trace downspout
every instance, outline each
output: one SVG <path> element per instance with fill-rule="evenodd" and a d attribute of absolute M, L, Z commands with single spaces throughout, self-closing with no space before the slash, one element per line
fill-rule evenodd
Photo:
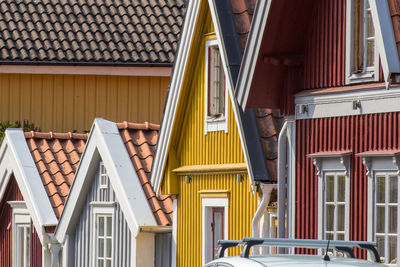
<path fill-rule="evenodd" d="M 270 201 L 270 199 L 271 193 L 273 188 L 277 188 L 275 184 L 261 184 L 262 196 L 263 194 L 262 199 L 258 206 L 258 208 L 254 215 L 252 222 L 252 235 L 254 238 L 267 237 L 265 236 L 260 236 L 260 223 L 261 219 L 265 213 L 265 212 Z M 260 251 L 258 247 L 257 249 L 253 249 L 253 255 L 259 255 Z M 262 234 L 265 234 L 264 230 Z"/>
<path fill-rule="evenodd" d="M 286 186 L 285 179 L 287 160 L 287 131 L 288 123 L 286 120 L 283 126 L 279 135 L 278 144 L 278 231 L 278 238 L 285 238 L 285 212 Z"/>

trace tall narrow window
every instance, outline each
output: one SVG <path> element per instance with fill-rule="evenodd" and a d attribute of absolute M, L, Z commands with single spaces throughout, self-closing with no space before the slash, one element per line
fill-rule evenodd
<path fill-rule="evenodd" d="M 397 264 L 398 250 L 397 246 L 398 242 L 398 233 L 399 227 L 398 223 L 399 203 L 399 176 L 395 173 L 377 173 L 375 177 L 375 238 L 380 256 L 384 258 L 384 262 L 388 264 Z"/>
<path fill-rule="evenodd" d="M 369 4 L 369 0 L 347 0 L 349 10 L 347 14 L 350 18 L 349 23 L 351 24 L 347 26 L 348 35 L 347 33 L 348 42 L 347 40 L 348 57 L 347 61 L 348 63 L 347 82 L 351 83 L 367 81 L 374 81 L 378 80 L 379 62 L 378 54 L 375 43 L 375 33 L 372 18 L 371 9 Z"/>
<path fill-rule="evenodd" d="M 12 238 L 13 258 L 13 267 L 29 267 L 31 258 L 31 222 L 30 215 L 24 202 L 22 201 L 10 201 L 7 203 L 11 206 L 13 215 L 12 220 L 12 232 L 13 240 Z"/>
<path fill-rule="evenodd" d="M 346 195 L 346 177 L 341 173 L 326 173 L 325 176 L 325 199 L 324 203 L 325 207 L 324 212 L 324 239 L 333 240 L 345 240 L 345 229 L 346 207 L 346 203 L 345 199 Z"/>
<path fill-rule="evenodd" d="M 211 40 L 206 42 L 206 58 L 205 81 L 205 128 L 206 126 L 205 133 L 215 131 L 227 130 L 226 122 L 227 112 L 227 85 L 220 51 L 217 40 Z"/>
<path fill-rule="evenodd" d="M 97 262 L 97 267 L 111 267 L 112 263 L 112 237 L 113 239 L 112 232 L 113 225 L 112 220 L 112 215 L 97 215 L 96 226 L 96 240 Z"/>
<path fill-rule="evenodd" d="M 109 180 L 107 172 L 103 162 L 100 162 L 99 167 L 99 184 L 98 188 L 99 194 L 103 196 L 107 194 L 108 192 L 108 180 Z"/>

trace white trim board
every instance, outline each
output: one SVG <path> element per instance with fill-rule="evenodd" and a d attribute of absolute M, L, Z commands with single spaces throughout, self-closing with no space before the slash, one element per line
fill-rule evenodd
<path fill-rule="evenodd" d="M 28 210 L 39 238 L 42 244 L 45 245 L 49 239 L 44 228 L 46 226 L 56 226 L 58 222 L 40 176 L 29 149 L 22 129 L 12 129 L 10 128 L 6 130 L 5 135 L 0 147 L 0 201 L 4 196 L 5 190 L 9 182 L 11 176 L 14 175 L 18 187 L 25 201 Z"/>
<path fill-rule="evenodd" d="M 40 65 L 0 65 L 0 73 L 19 74 L 46 74 L 85 75 L 99 75 L 122 76 L 151 76 L 170 77 L 171 75 L 172 67 L 154 67 L 114 66 L 70 66 L 48 65 L 44 66 Z"/>
<path fill-rule="evenodd" d="M 361 90 L 349 92 L 333 93 L 315 95 L 297 96 L 295 100 L 296 107 L 295 112 L 296 119 L 324 118 L 329 117 L 370 114 L 392 112 L 396 112 L 400 111 L 400 86 L 395 87 L 391 87 L 390 90 L 381 89 L 367 90 Z M 361 107 L 353 108 L 353 102 L 357 101 Z"/>
<path fill-rule="evenodd" d="M 182 33 L 181 42 L 178 52 L 172 78 L 171 77 L 170 90 L 167 99 L 158 141 L 157 150 L 153 165 L 151 177 L 151 183 L 157 195 L 160 191 L 163 174 L 166 163 L 166 159 L 171 139 L 172 130 L 175 123 L 176 115 L 176 107 L 180 99 L 183 81 L 188 58 L 192 44 L 194 30 L 197 24 L 200 1 L 190 1 L 187 11 L 186 19 Z M 218 19 L 213 0 L 208 0 L 214 26 L 216 33 L 217 40 L 228 84 L 228 92 L 234 113 L 237 127 L 249 175 L 251 185 L 254 193 L 257 191 L 254 185 L 254 180 L 246 145 L 238 107 L 233 91 L 233 83 L 228 66 L 229 66 L 226 53 L 222 39 L 221 29 L 218 23 Z"/>
<path fill-rule="evenodd" d="M 100 158 L 106 168 L 110 183 L 116 193 L 116 197 L 134 238 L 140 231 L 140 226 L 158 226 L 145 195 L 127 151 L 120 135 L 116 124 L 106 120 L 97 118 L 94 123 L 77 171 L 66 203 L 58 226 L 56 230 L 55 236 L 60 243 L 63 243 L 67 234 L 71 234 L 80 217 L 82 209 L 95 176 L 94 172 L 98 169 Z"/>

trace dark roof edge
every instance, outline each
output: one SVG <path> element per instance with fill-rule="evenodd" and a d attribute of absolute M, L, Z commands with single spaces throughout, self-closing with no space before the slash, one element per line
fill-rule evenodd
<path fill-rule="evenodd" d="M 241 50 L 240 43 L 237 33 L 235 23 L 233 16 L 232 6 L 231 5 L 230 0 L 213 0 L 215 8 L 216 14 L 218 17 L 217 22 L 220 29 L 221 34 L 222 38 L 221 42 L 225 51 L 228 62 L 229 70 L 231 73 L 231 77 L 235 89 L 242 59 L 242 54 Z"/>
<path fill-rule="evenodd" d="M 46 61 L 1 61 L 0 59 L 0 65 L 20 65 L 43 66 L 105 66 L 110 67 L 117 66 L 121 67 L 121 66 L 125 67 L 129 66 L 146 67 L 171 67 L 174 65 L 171 63 L 129 63 L 107 62 L 68 62 Z"/>

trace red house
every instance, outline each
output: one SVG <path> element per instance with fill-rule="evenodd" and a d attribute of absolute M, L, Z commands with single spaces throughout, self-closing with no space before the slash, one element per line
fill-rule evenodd
<path fill-rule="evenodd" d="M 399 53 L 400 31 L 400 0 L 395 0 L 272 0 L 258 2 L 235 93 L 238 101 L 243 110 L 251 108 L 279 108 L 287 118 L 279 139 L 279 168 L 278 172 L 279 188 L 279 235 L 297 238 L 361 240 L 376 241 L 380 254 L 386 263 L 396 263 L 400 253 L 400 223 L 398 214 L 400 210 L 400 171 L 400 69 Z M 287 216 L 287 228 L 282 227 Z"/>

